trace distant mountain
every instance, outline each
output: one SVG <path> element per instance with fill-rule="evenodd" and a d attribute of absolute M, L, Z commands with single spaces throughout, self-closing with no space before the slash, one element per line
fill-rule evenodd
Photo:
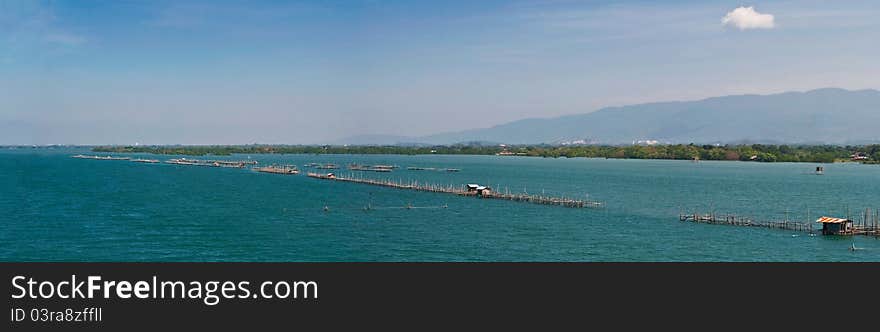
<path fill-rule="evenodd" d="M 525 119 L 488 128 L 467 130 L 406 139 L 407 141 L 434 144 L 448 144 L 467 141 L 481 141 L 517 144 L 584 142 L 603 144 L 629 144 L 639 141 L 657 141 L 661 143 L 766 143 L 859 144 L 880 141 L 880 91 L 872 90 L 853 91 L 834 88 L 826 88 L 804 92 L 791 92 L 769 95 L 741 95 L 717 97 L 696 101 L 664 102 L 605 108 L 590 113 L 543 119 Z"/>

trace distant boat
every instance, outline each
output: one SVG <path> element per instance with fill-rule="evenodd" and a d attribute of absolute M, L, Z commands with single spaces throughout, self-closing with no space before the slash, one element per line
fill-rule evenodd
<path fill-rule="evenodd" d="M 822 166 L 817 166 L 815 170 L 815 174 L 818 175 L 824 175 L 824 167 Z"/>

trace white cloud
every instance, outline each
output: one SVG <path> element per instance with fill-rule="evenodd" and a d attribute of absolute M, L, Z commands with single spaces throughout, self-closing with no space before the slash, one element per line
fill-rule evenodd
<path fill-rule="evenodd" d="M 741 6 L 727 13 L 723 19 L 722 17 L 722 24 L 726 26 L 732 25 L 741 30 L 752 29 L 769 29 L 775 27 L 774 16 L 770 14 L 763 14 L 755 11 L 754 7 L 743 7 Z"/>

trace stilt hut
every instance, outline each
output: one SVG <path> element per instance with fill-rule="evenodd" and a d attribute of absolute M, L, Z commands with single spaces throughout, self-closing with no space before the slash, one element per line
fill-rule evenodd
<path fill-rule="evenodd" d="M 478 184 L 467 184 L 466 186 L 466 190 L 469 194 L 473 195 L 482 196 L 491 194 L 491 190 L 489 187 L 480 185 Z"/>
<path fill-rule="evenodd" d="M 822 224 L 822 235 L 844 235 L 851 234 L 852 230 L 852 225 L 853 221 L 848 219 L 843 218 L 825 217 L 824 216 L 816 220 L 817 222 Z"/>

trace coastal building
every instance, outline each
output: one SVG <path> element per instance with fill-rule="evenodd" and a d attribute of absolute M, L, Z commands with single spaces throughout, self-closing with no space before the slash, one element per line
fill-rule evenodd
<path fill-rule="evenodd" d="M 505 148 L 503 151 L 497 153 L 494 155 L 501 156 L 520 156 L 527 155 L 527 153 L 523 152 L 513 152 Z"/>
<path fill-rule="evenodd" d="M 824 216 L 817 219 L 817 222 L 822 224 L 822 235 L 844 235 L 850 233 L 852 229 L 852 225 L 853 221 L 845 218 L 824 217 Z"/>
<path fill-rule="evenodd" d="M 869 158 L 867 154 L 863 152 L 858 152 L 851 155 L 851 158 L 853 161 L 868 160 Z"/>

